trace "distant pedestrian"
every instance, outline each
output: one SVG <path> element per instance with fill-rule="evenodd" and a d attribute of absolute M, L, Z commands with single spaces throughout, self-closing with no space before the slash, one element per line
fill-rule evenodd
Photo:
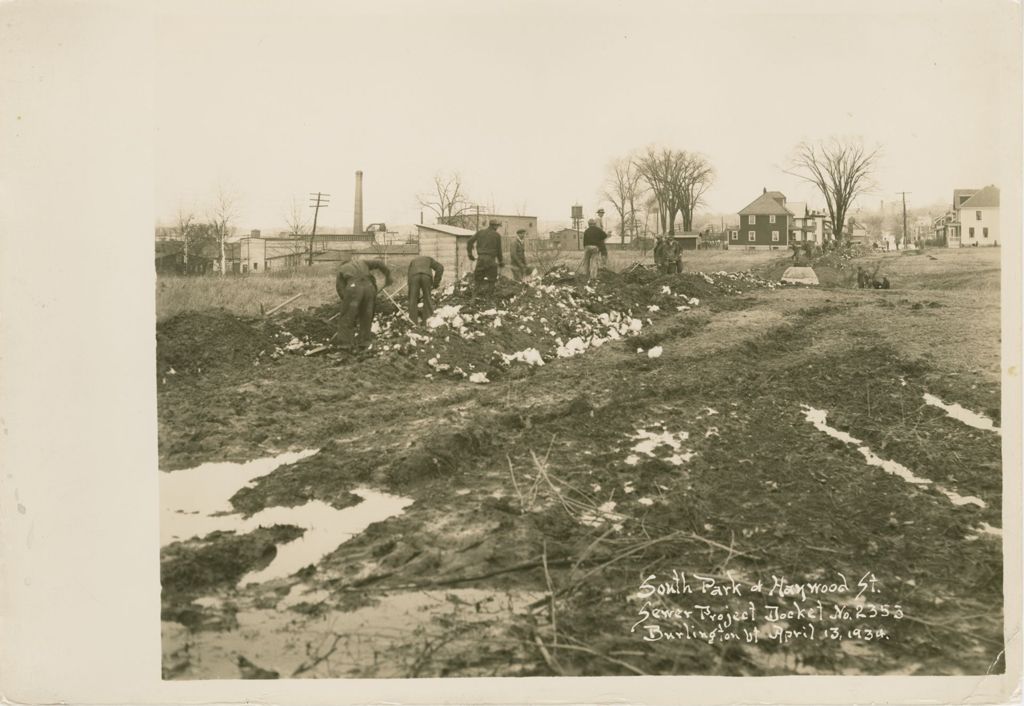
<path fill-rule="evenodd" d="M 857 278 L 858 288 L 862 289 L 866 287 L 867 283 L 868 277 L 862 267 L 858 266 L 857 271 Z"/>
<path fill-rule="evenodd" d="M 358 346 L 366 349 L 370 348 L 371 328 L 376 305 L 377 285 L 371 270 L 381 271 L 385 278 L 385 287 L 392 283 L 390 271 L 381 260 L 356 258 L 347 260 L 339 269 L 336 280 L 336 290 L 341 300 L 338 329 L 336 340 L 341 349 L 351 351 L 356 347 L 355 330 L 358 321 Z"/>
<path fill-rule="evenodd" d="M 525 236 L 527 232 L 525 229 L 519 229 L 513 242 L 511 253 L 511 266 L 513 271 L 513 275 L 516 281 L 522 282 L 529 272 L 526 258 L 525 245 Z"/>
<path fill-rule="evenodd" d="M 595 257 L 599 256 L 605 260 L 607 259 L 607 249 L 604 242 L 608 237 L 607 233 L 597 225 L 597 219 L 588 219 L 588 227 L 584 232 L 583 236 L 584 254 L 582 268 L 588 280 L 592 277 L 592 268 L 595 274 L 600 268 L 600 262 L 594 263 Z"/>
<path fill-rule="evenodd" d="M 440 285 L 444 271 L 444 267 L 434 259 L 425 255 L 420 255 L 412 259 L 409 264 L 407 285 L 408 291 L 409 315 L 414 324 L 427 321 L 433 314 L 431 290 L 436 288 Z M 419 307 L 421 301 L 423 309 Z"/>
<path fill-rule="evenodd" d="M 470 260 L 477 261 L 474 271 L 474 286 L 477 293 L 488 296 L 493 295 L 499 268 L 503 266 L 503 261 L 501 237 L 497 230 L 501 225 L 500 220 L 490 219 L 487 228 L 478 231 L 467 241 L 467 253 Z M 474 246 L 477 252 L 474 256 Z"/>

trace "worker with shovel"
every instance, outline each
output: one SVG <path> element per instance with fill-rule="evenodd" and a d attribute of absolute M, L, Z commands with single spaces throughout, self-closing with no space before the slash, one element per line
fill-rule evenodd
<path fill-rule="evenodd" d="M 359 326 L 359 338 L 358 345 L 365 350 L 370 347 L 371 328 L 375 309 L 377 286 L 371 270 L 381 271 L 385 278 L 385 286 L 391 285 L 390 269 L 381 260 L 354 258 L 347 252 L 344 257 L 348 258 L 339 269 L 336 280 L 336 290 L 341 300 L 338 331 L 334 339 L 342 350 L 353 351 L 356 345 L 354 338 L 357 321 Z"/>
<path fill-rule="evenodd" d="M 408 288 L 408 305 L 410 319 L 414 326 L 421 322 L 426 322 L 433 314 L 431 290 L 439 286 L 443 277 L 444 267 L 437 260 L 425 255 L 420 255 L 412 259 L 409 264 L 407 284 Z M 422 309 L 418 308 L 422 300 Z"/>

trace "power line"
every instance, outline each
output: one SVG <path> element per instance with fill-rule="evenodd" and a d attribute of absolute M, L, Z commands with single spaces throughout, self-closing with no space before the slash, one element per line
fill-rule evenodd
<path fill-rule="evenodd" d="M 906 201 L 905 196 L 911 192 L 896 192 L 902 196 L 903 218 L 903 245 L 905 249 L 907 242 L 907 226 L 906 205 Z"/>
<path fill-rule="evenodd" d="M 314 214 L 314 220 L 310 237 L 308 252 L 308 266 L 312 266 L 313 262 L 313 247 L 316 231 L 318 215 L 320 208 L 328 207 L 330 194 L 319 192 L 314 193 L 310 192 L 310 203 L 309 207 L 315 209 Z"/>

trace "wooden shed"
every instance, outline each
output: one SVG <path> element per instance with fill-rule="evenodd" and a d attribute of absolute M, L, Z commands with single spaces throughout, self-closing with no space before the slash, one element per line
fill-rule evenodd
<path fill-rule="evenodd" d="M 473 263 L 469 261 L 466 250 L 466 246 L 474 231 L 458 227 L 439 224 L 433 225 L 417 225 L 419 241 L 419 254 L 434 257 L 445 269 L 443 284 L 457 281 L 473 270 Z"/>

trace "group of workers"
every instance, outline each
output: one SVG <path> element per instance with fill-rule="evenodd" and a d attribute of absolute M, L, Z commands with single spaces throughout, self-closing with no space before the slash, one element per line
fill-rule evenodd
<path fill-rule="evenodd" d="M 333 339 L 339 349 L 351 352 L 369 348 L 377 295 L 377 282 L 373 273 L 378 271 L 384 278 L 386 287 L 392 283 L 391 271 L 382 260 L 354 258 L 345 253 L 346 260 L 339 268 L 336 279 L 336 290 L 341 301 L 337 333 Z M 467 258 L 476 263 L 474 270 L 474 290 L 480 296 L 493 296 L 499 270 L 504 264 L 499 220 L 490 219 L 486 228 L 476 232 L 467 242 Z M 415 326 L 425 322 L 433 316 L 432 290 L 440 286 L 444 273 L 444 266 L 429 255 L 418 255 L 409 262 L 407 277 L 409 319 Z M 510 249 L 512 274 L 516 281 L 522 281 L 529 273 L 525 249 L 526 229 L 518 229 Z"/>
<path fill-rule="evenodd" d="M 682 248 L 676 239 L 668 235 L 664 235 L 656 237 L 656 242 L 653 253 L 656 267 L 661 274 L 673 274 L 682 272 Z"/>
<path fill-rule="evenodd" d="M 858 288 L 879 289 L 890 289 L 891 284 L 888 278 L 884 276 L 880 279 L 877 278 L 877 273 L 868 274 L 862 267 L 858 266 L 857 271 L 857 278 Z"/>

